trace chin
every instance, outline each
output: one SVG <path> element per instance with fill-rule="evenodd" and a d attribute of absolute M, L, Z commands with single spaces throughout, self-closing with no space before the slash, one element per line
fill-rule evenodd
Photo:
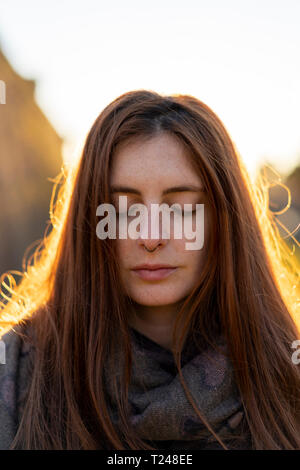
<path fill-rule="evenodd" d="M 160 292 L 145 292 L 145 288 L 142 292 L 132 292 L 130 296 L 134 302 L 144 306 L 154 307 L 161 306 L 165 306 L 175 304 L 181 300 L 185 295 L 179 296 L 177 291 L 177 293 L 171 293 L 167 294 L 162 288 Z"/>

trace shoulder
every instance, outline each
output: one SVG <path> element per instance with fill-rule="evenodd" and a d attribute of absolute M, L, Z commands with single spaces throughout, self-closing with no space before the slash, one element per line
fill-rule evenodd
<path fill-rule="evenodd" d="M 28 369 L 31 348 L 30 344 L 26 341 L 25 328 L 19 324 L 14 326 L 2 335 L 0 337 L 0 449 L 7 449 L 16 433 L 18 424 L 19 416 L 27 387 L 29 367 Z"/>

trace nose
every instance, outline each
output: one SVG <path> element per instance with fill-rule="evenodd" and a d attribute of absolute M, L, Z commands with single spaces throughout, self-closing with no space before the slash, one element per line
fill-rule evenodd
<path fill-rule="evenodd" d="M 138 241 L 138 245 L 145 249 L 145 250 L 149 252 L 153 252 L 156 251 L 157 248 L 160 248 L 167 244 L 166 243 L 167 240 L 159 239 L 143 239 L 139 238 Z"/>
<path fill-rule="evenodd" d="M 150 208 L 148 208 L 146 219 L 148 220 L 148 224 L 142 223 L 140 227 L 140 236 L 137 241 L 139 246 L 140 246 L 149 252 L 153 252 L 158 248 L 160 248 L 166 245 L 169 239 L 161 237 L 163 232 L 161 224 L 159 214 L 157 217 L 157 209 Z M 152 211 L 152 218 L 151 215 L 151 210 Z"/>

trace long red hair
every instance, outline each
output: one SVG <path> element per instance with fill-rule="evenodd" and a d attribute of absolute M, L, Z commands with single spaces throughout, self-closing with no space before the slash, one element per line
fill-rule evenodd
<path fill-rule="evenodd" d="M 100 203 L 111 202 L 109 182 L 111 160 L 118 145 L 130 139 L 151 137 L 161 132 L 168 132 L 177 136 L 188 149 L 195 168 L 205 185 L 212 210 L 213 235 L 209 241 L 209 253 L 200 280 L 182 306 L 189 311 L 182 331 L 175 327 L 174 340 L 177 344 L 175 358 L 186 393 L 198 414 L 219 442 L 226 448 L 196 405 L 183 380 L 180 369 L 180 353 L 186 332 L 200 332 L 212 345 L 217 331 L 225 336 L 253 442 L 253 449 L 300 449 L 300 368 L 292 362 L 292 342 L 300 337 L 297 315 L 297 275 L 287 248 L 279 238 L 266 203 L 263 186 L 259 191 L 251 184 L 232 141 L 222 122 L 206 104 L 191 96 L 181 95 L 164 96 L 151 91 L 139 90 L 126 93 L 116 99 L 101 112 L 88 134 L 79 163 L 72 171 L 63 170 L 56 180 L 50 205 L 51 224 L 34 255 L 33 262 L 25 267 L 18 285 L 10 272 L 2 276 L 2 284 L 10 295 L 2 304 L 1 325 L 6 328 L 18 323 L 33 326 L 35 352 L 32 375 L 25 408 L 12 448 L 43 449 L 144 449 L 152 448 L 140 439 L 129 425 L 128 392 L 131 363 L 131 345 L 127 318 L 128 302 L 120 280 L 114 240 L 99 240 L 96 235 L 96 209 Z M 116 386 L 120 424 L 117 429 L 111 421 L 105 387 L 104 368 L 109 366 L 113 377 L 114 365 L 110 360 L 117 345 L 123 349 L 121 387 Z"/>

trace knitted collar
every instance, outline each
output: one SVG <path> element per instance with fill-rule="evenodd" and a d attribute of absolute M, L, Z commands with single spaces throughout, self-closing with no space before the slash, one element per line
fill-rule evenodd
<path fill-rule="evenodd" d="M 131 327 L 132 349 L 133 359 L 131 380 L 129 390 L 129 402 L 131 406 L 131 424 L 141 438 L 147 441 L 188 441 L 199 440 L 211 442 L 216 440 L 212 434 L 202 422 L 187 399 L 184 389 L 181 384 L 172 352 Z M 190 342 L 183 347 L 181 364 L 182 372 L 185 382 L 201 412 L 217 434 L 225 441 L 237 435 L 238 426 L 244 415 L 242 403 L 235 383 L 233 367 L 226 353 L 226 345 L 223 338 L 219 338 L 217 342 L 218 350 L 207 347 L 199 351 L 194 343 Z M 117 423 L 116 400 L 109 373 L 106 378 L 111 402 L 112 419 Z"/>

